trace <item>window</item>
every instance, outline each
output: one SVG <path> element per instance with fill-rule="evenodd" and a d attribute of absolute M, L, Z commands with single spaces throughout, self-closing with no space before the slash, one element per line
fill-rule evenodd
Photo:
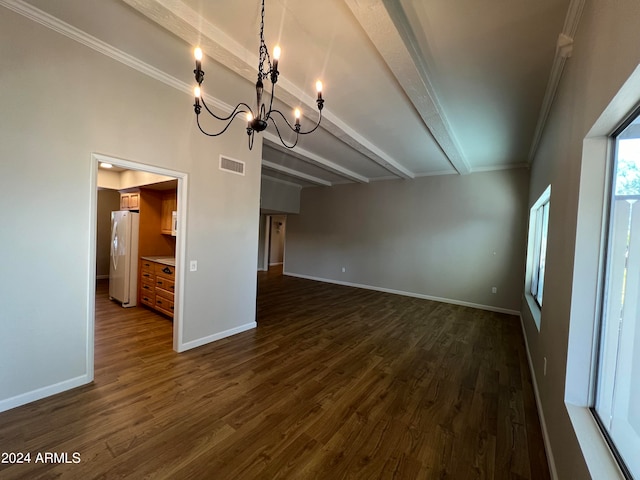
<path fill-rule="evenodd" d="M 620 462 L 634 478 L 640 478 L 640 379 L 640 202 L 640 118 L 636 114 L 635 119 L 615 135 L 615 156 L 611 175 L 606 262 L 604 272 L 602 308 L 595 402 L 595 413 Z"/>
<path fill-rule="evenodd" d="M 527 258 L 526 289 L 527 297 L 537 326 L 540 327 L 540 309 L 543 303 L 544 279 L 549 218 L 551 186 L 549 186 L 535 203 L 530 210 L 528 247 Z"/>

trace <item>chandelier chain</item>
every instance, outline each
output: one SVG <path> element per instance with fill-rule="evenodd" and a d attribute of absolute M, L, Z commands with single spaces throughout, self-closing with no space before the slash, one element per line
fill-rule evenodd
<path fill-rule="evenodd" d="M 264 40 L 264 27 L 265 7 L 264 0 L 262 0 L 261 15 L 261 21 L 259 35 L 260 39 L 259 54 L 258 77 L 260 79 L 266 79 L 270 73 L 272 68 L 270 58 L 266 44 Z M 264 65 L 265 59 L 268 63 L 269 68 L 267 72 L 264 71 Z"/>

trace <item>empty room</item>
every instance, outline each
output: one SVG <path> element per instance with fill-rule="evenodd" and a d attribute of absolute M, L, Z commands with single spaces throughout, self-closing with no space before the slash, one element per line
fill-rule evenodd
<path fill-rule="evenodd" d="M 630 0 L 542 0 L 537 2 L 413 0 L 238 0 L 0 0 L 0 179 L 5 219 L 0 230 L 4 254 L 0 285 L 0 479 L 166 478 L 171 479 L 640 479 L 640 222 L 635 222 L 640 190 L 640 49 L 640 3 Z"/>

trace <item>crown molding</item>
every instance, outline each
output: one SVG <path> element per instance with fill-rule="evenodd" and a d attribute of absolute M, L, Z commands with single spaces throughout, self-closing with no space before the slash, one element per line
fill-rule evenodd
<path fill-rule="evenodd" d="M 0 0 L 0 5 L 5 7 L 27 18 L 90 48 L 123 64 L 169 86 L 192 96 L 194 91 L 192 85 L 186 83 L 99 39 L 37 8 L 21 0 Z M 232 106 L 210 95 L 205 95 L 206 102 L 211 105 L 223 111 L 232 112 Z"/>
<path fill-rule="evenodd" d="M 530 163 L 533 162 L 539 146 L 545 126 L 557 92 L 567 59 L 573 54 L 573 39 L 577 31 L 586 0 L 571 0 L 564 23 L 563 30 L 559 35 L 556 46 L 556 50 L 552 67 L 541 107 L 528 158 Z"/>
<path fill-rule="evenodd" d="M 182 81 L 103 41 L 37 8 L 21 0 L 0 0 L 0 5 L 96 51 L 121 63 L 145 75 L 193 97 L 193 89 L 192 85 Z M 369 180 L 365 177 L 338 165 L 314 153 L 298 148 L 295 152 L 284 150 L 287 154 L 311 164 L 316 165 L 352 181 L 366 184 Z M 203 93 L 204 98 L 208 105 L 228 114 L 233 110 L 232 106 L 209 94 Z M 277 136 L 265 131 L 263 135 L 264 140 L 276 147 Z"/>

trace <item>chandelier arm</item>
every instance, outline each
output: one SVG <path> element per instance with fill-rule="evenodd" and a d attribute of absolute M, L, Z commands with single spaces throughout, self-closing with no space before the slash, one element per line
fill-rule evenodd
<path fill-rule="evenodd" d="M 278 136 L 282 145 L 288 149 L 292 149 L 296 146 L 298 142 L 299 136 L 296 131 L 296 137 L 295 141 L 292 145 L 288 145 L 282 137 L 280 133 L 280 131 L 277 124 L 274 119 L 270 117 L 269 120 L 272 120 L 271 121 L 274 126 Z M 275 110 L 274 112 L 280 113 L 280 115 L 282 115 L 279 111 Z M 286 119 L 285 117 L 285 121 L 286 123 Z"/>
<path fill-rule="evenodd" d="M 295 127 L 290 124 L 287 119 L 284 115 L 283 113 L 276 109 L 272 109 L 271 111 L 270 109 L 270 114 L 275 113 L 279 114 L 286 124 L 292 131 L 297 133 Z M 269 120 L 270 118 L 275 126 L 276 125 L 275 120 L 269 116 Z M 277 130 L 277 125 L 276 128 Z"/>
<path fill-rule="evenodd" d="M 322 110 L 319 111 L 319 116 L 318 120 L 316 124 L 311 130 L 303 132 L 299 132 L 300 135 L 306 135 L 314 132 L 320 125 L 322 118 Z"/>
<path fill-rule="evenodd" d="M 230 119 L 224 129 L 217 133 L 209 133 L 204 130 L 201 126 L 199 120 L 199 115 L 196 115 L 197 125 L 201 132 L 207 136 L 212 137 L 220 136 L 221 135 L 226 132 L 226 131 L 232 123 L 236 116 L 240 115 L 242 113 L 247 113 L 243 110 L 241 110 L 234 113 Z M 240 105 L 235 109 L 237 110 Z"/>
<path fill-rule="evenodd" d="M 205 108 L 208 113 L 212 116 L 218 120 L 223 121 L 227 121 L 233 117 L 237 114 L 239 109 L 243 106 L 247 108 L 250 113 L 251 109 L 247 104 L 243 102 L 239 103 L 230 114 L 226 117 L 221 117 L 212 112 L 206 104 L 203 97 L 200 97 L 200 101 Z"/>

